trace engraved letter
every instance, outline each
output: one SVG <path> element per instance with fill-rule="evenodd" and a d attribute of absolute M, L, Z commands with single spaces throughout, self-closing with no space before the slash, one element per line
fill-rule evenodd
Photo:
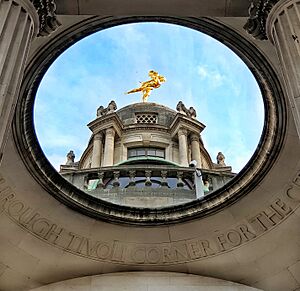
<path fill-rule="evenodd" d="M 42 237 L 44 237 L 50 228 L 51 222 L 44 218 L 39 218 L 33 222 L 31 228 L 32 226 L 32 231 L 36 234 Z"/>
<path fill-rule="evenodd" d="M 256 235 L 254 233 L 250 232 L 247 225 L 245 224 L 241 224 L 243 225 L 238 226 L 239 231 L 241 232 L 243 236 L 246 240 L 247 241 L 252 239 L 256 237 Z"/>
<path fill-rule="evenodd" d="M 145 247 L 136 247 L 138 248 L 134 248 L 131 254 L 132 259 L 135 263 L 140 264 L 141 264 L 145 263 L 146 255 L 146 251 Z"/>
<path fill-rule="evenodd" d="M 242 241 L 242 238 L 239 232 L 235 230 L 230 230 L 226 232 L 226 236 L 228 241 L 230 242 L 233 247 L 240 245 Z"/>
<path fill-rule="evenodd" d="M 63 228 L 59 227 L 55 224 L 53 224 L 47 233 L 44 238 L 47 240 L 50 240 L 51 237 L 55 237 L 54 238 L 52 241 L 55 245 L 57 240 L 62 234 L 63 230 Z"/>
<path fill-rule="evenodd" d="M 213 251 L 210 247 L 209 241 L 205 240 L 201 240 L 203 241 L 200 241 L 200 243 L 203 249 L 203 253 L 206 254 L 203 256 L 207 256 L 215 254 L 214 249 Z"/>
<path fill-rule="evenodd" d="M 200 246 L 198 241 L 196 240 L 194 241 L 189 241 L 186 243 L 187 249 L 192 260 L 193 259 L 197 259 L 202 257 L 202 254 Z"/>
<path fill-rule="evenodd" d="M 147 259 L 149 263 L 154 264 L 156 264 L 160 262 L 161 260 L 161 253 L 157 247 L 149 247 L 151 248 L 147 249 L 146 254 Z"/>
<path fill-rule="evenodd" d="M 22 210 L 24 209 L 25 205 L 21 202 L 17 200 L 15 201 L 8 206 L 8 212 L 10 216 L 15 216 L 19 215 Z"/>
<path fill-rule="evenodd" d="M 284 216 L 288 215 L 292 210 L 291 207 L 287 206 L 281 199 L 277 199 L 272 205 L 276 210 Z"/>

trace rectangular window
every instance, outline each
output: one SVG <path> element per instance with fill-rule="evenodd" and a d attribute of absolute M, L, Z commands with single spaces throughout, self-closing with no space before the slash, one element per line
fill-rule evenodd
<path fill-rule="evenodd" d="M 128 149 L 128 158 L 140 157 L 145 156 L 145 157 L 149 156 L 150 157 L 154 157 L 165 158 L 165 151 L 164 149 L 154 148 L 130 148 L 132 149 Z"/>

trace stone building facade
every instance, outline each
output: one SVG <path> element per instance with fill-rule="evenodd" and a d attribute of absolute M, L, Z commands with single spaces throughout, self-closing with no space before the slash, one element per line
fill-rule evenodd
<path fill-rule="evenodd" d="M 60 0 L 0 0 L 0 230 L 0 289 L 6 291 L 31 290 L 42 291 L 65 290 L 141 290 L 145 291 L 164 290 L 205 290 L 210 291 L 233 290 L 296 291 L 300 288 L 300 254 L 299 250 L 300 196 L 300 99 L 299 0 L 260 0 L 202 1 L 186 0 L 168 1 L 128 0 L 118 1 L 98 0 L 82 1 Z M 117 205 L 92 196 L 74 186 L 53 169 L 40 148 L 34 129 L 33 114 L 35 94 L 44 73 L 59 54 L 86 35 L 116 25 L 142 21 L 159 21 L 178 24 L 204 32 L 224 43 L 241 57 L 252 71 L 261 88 L 265 109 L 265 120 L 262 136 L 254 155 L 241 172 L 224 186 L 210 194 L 183 204 L 154 209 Z M 117 137 L 108 132 L 108 144 Z M 71 162 L 74 154 L 70 153 L 69 158 Z M 112 157 L 104 163 L 112 163 Z"/>
<path fill-rule="evenodd" d="M 87 125 L 92 132 L 88 145 L 78 162 L 74 161 L 73 151 L 68 152 L 66 165 L 61 165 L 60 172 L 64 177 L 76 186 L 94 196 L 117 204 L 145 207 L 158 207 L 187 202 L 209 193 L 223 186 L 235 176 L 231 171 L 231 167 L 225 165 L 224 156 L 220 151 L 216 163 L 213 162 L 208 152 L 205 148 L 200 134 L 206 126 L 196 119 L 196 111 L 191 106 L 188 110 L 180 100 L 176 111 L 159 104 L 145 102 L 128 105 L 118 110 L 115 102 L 111 101 L 107 107 L 100 106 L 97 111 L 97 118 Z M 202 174 L 198 181 L 203 184 L 201 189 L 196 189 L 195 170 Z"/>

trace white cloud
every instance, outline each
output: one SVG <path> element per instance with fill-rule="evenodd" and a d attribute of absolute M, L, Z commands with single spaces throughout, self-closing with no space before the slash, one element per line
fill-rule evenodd
<path fill-rule="evenodd" d="M 208 76 L 208 72 L 206 67 L 202 66 L 198 66 L 197 71 L 199 75 L 202 80 L 206 78 Z"/>
<path fill-rule="evenodd" d="M 211 86 L 212 88 L 216 88 L 221 86 L 225 80 L 226 78 L 225 76 L 215 69 L 210 68 L 207 66 L 206 66 L 201 65 L 197 66 L 197 72 L 200 77 L 201 80 L 205 80 L 207 82 L 208 86 Z"/>
<path fill-rule="evenodd" d="M 213 72 L 210 76 L 212 80 L 213 84 L 214 87 L 218 87 L 221 86 L 225 78 L 226 77 L 217 72 Z"/>

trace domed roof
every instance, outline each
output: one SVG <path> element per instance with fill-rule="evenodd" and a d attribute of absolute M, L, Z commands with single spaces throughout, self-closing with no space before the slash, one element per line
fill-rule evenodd
<path fill-rule="evenodd" d="M 116 112 L 125 126 L 130 124 L 137 123 L 139 118 L 142 120 L 149 120 L 149 123 L 154 123 L 168 127 L 170 126 L 175 117 L 177 113 L 176 111 L 160 104 L 147 102 L 143 102 L 139 103 L 135 103 L 124 107 L 120 109 Z M 150 122 L 154 120 L 156 122 Z"/>

